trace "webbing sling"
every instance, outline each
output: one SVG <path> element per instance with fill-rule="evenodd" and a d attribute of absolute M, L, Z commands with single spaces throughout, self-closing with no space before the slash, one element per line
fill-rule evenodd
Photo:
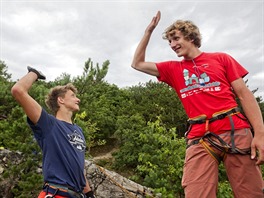
<path fill-rule="evenodd" d="M 235 149 L 235 145 L 234 136 L 235 128 L 233 120 L 231 115 L 228 115 L 229 121 L 230 121 L 231 129 L 231 140 L 232 150 L 234 153 Z"/>
<path fill-rule="evenodd" d="M 211 132 L 207 132 L 203 137 L 192 141 L 190 144 L 188 144 L 186 148 L 188 149 L 191 146 L 197 144 L 201 144 L 212 158 L 213 158 L 219 165 L 221 161 L 225 158 L 226 154 L 225 150 L 227 149 L 218 149 L 221 151 L 225 151 L 220 154 L 220 155 L 218 154 L 206 143 L 205 138 L 207 139 L 209 143 L 213 146 L 214 146 L 216 145 L 212 144 L 211 137 L 209 141 L 208 135 L 212 133 Z"/>
<path fill-rule="evenodd" d="M 251 149 L 250 148 L 244 149 L 240 149 L 236 147 L 234 148 L 230 147 L 230 145 L 225 142 L 221 137 L 211 132 L 208 132 L 205 137 L 206 137 L 209 143 L 216 148 L 221 151 L 227 153 L 234 154 L 238 154 L 247 155 L 251 153 Z M 213 137 L 218 140 L 218 142 L 212 139 L 211 137 Z"/>
<path fill-rule="evenodd" d="M 232 115 L 239 113 L 239 108 L 235 108 L 227 111 L 223 113 L 217 115 L 208 120 L 203 115 L 202 119 L 197 119 L 193 120 L 189 119 L 188 121 L 191 125 L 190 124 L 190 129 L 192 124 L 199 124 L 206 123 L 206 131 L 207 131 L 203 137 L 199 139 L 194 140 L 186 147 L 188 148 L 193 145 L 196 144 L 200 143 L 211 156 L 219 163 L 223 160 L 226 155 L 226 153 L 239 154 L 245 155 L 246 154 L 250 154 L 250 148 L 248 149 L 240 149 L 235 146 L 234 134 L 235 130 L 234 121 L 233 123 Z M 223 119 L 228 116 L 231 126 L 231 147 L 221 138 L 217 135 L 207 130 L 209 129 L 208 124 L 212 122 L 221 119 Z M 221 151 L 221 154 L 219 155 L 204 141 L 205 137 L 211 145 Z M 212 136 L 216 138 L 219 142 L 220 143 L 218 143 L 209 136 Z"/>
<path fill-rule="evenodd" d="M 214 158 L 219 165 L 225 155 L 225 153 L 223 153 L 220 155 L 219 155 L 216 153 L 214 151 L 203 139 L 200 139 L 199 142 L 211 156 L 213 158 L 213 160 Z"/>

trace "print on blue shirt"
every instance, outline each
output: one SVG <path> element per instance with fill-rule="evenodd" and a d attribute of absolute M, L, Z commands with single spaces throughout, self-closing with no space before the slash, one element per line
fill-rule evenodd
<path fill-rule="evenodd" d="M 68 134 L 69 140 L 69 141 L 71 144 L 73 146 L 80 151 L 84 151 L 86 146 L 85 147 L 85 142 L 82 137 L 78 134 L 76 130 L 71 134 Z"/>

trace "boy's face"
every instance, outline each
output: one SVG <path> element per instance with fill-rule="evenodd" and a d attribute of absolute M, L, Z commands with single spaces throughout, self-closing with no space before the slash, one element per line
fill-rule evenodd
<path fill-rule="evenodd" d="M 179 57 L 188 57 L 189 54 L 192 48 L 195 47 L 192 41 L 186 40 L 181 32 L 177 30 L 175 30 L 174 34 L 170 35 L 168 38 L 169 44 L 172 49 L 177 55 Z"/>
<path fill-rule="evenodd" d="M 64 97 L 60 97 L 59 102 L 60 103 L 70 110 L 74 112 L 79 110 L 79 106 L 80 100 L 73 91 L 69 90 L 65 93 Z"/>

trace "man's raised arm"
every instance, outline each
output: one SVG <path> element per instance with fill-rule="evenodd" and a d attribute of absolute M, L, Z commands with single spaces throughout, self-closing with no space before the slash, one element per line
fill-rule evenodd
<path fill-rule="evenodd" d="M 132 63 L 132 68 L 154 76 L 159 76 L 159 73 L 156 66 L 154 62 L 145 62 L 145 58 L 146 50 L 148 44 L 152 33 L 153 31 L 156 27 L 159 22 L 161 14 L 159 10 L 156 15 L 156 16 L 153 17 L 151 23 L 148 25 L 142 38 L 136 49 Z"/>
<path fill-rule="evenodd" d="M 28 68 L 28 73 L 24 76 L 12 87 L 11 92 L 12 95 L 15 99 L 21 106 L 26 114 L 33 123 L 36 124 L 40 117 L 41 112 L 42 108 L 28 93 L 34 82 L 39 79 L 45 80 L 46 78 L 41 72 L 36 70 L 36 69 L 29 67 Z"/>

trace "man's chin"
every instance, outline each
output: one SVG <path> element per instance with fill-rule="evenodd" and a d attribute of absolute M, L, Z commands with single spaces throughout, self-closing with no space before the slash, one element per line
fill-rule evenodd
<path fill-rule="evenodd" d="M 77 112 L 81 109 L 77 108 L 76 108 L 72 111 L 75 112 Z"/>
<path fill-rule="evenodd" d="M 182 57 L 183 55 L 180 53 L 176 53 L 178 57 Z"/>

